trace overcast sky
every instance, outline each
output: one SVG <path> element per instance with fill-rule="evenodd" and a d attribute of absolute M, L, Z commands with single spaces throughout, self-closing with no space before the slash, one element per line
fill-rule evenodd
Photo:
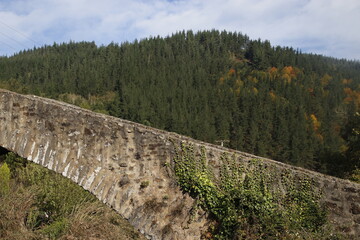
<path fill-rule="evenodd" d="M 94 41 L 99 45 L 106 45 L 112 42 L 120 43 L 157 35 L 166 36 L 181 30 L 209 30 L 214 29 L 241 32 L 254 39 L 270 40 L 272 45 L 289 46 L 300 49 L 304 52 L 310 52 L 334 57 L 360 60 L 360 0 L 135 0 L 131 1 L 123 0 L 0 0 L 0 55 L 10 55 L 21 50 L 47 44 L 75 41 Z"/>

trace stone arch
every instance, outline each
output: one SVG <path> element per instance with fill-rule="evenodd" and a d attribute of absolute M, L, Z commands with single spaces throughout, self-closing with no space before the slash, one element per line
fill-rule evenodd
<path fill-rule="evenodd" d="M 193 200 L 181 192 L 170 175 L 165 163 L 170 161 L 172 153 L 172 143 L 160 133 L 133 123 L 84 110 L 74 106 L 52 100 L 31 96 L 25 96 L 5 91 L 0 91 L 0 146 L 5 148 L 29 160 L 61 174 L 70 179 L 92 193 L 100 200 L 113 208 L 118 212 L 134 226 L 151 239 L 193 239 L 200 238 L 201 231 L 205 218 L 192 228 L 186 226 Z M 171 214 L 174 212 L 181 213 L 176 215 Z"/>
<path fill-rule="evenodd" d="M 190 211 L 195 201 L 187 195 L 182 193 L 178 187 L 172 174 L 171 167 L 174 154 L 174 147 L 183 142 L 192 143 L 196 148 L 204 147 L 210 163 L 215 170 L 220 168 L 220 155 L 225 152 L 236 155 L 240 162 L 257 157 L 252 155 L 201 142 L 179 135 L 148 127 L 128 121 L 95 113 L 64 103 L 34 96 L 22 95 L 0 89 L 0 146 L 14 152 L 20 156 L 61 174 L 93 193 L 97 198 L 113 208 L 134 226 L 151 239 L 200 239 L 202 232 L 207 230 L 208 221 L 204 215 L 189 225 Z M 304 175 L 312 178 L 324 193 L 323 201 L 330 206 L 330 219 L 336 224 L 345 222 L 349 223 L 349 234 L 360 235 L 360 185 L 339 179 L 280 163 L 267 159 L 263 159 L 266 164 L 280 170 L 285 168 L 295 174 Z"/>

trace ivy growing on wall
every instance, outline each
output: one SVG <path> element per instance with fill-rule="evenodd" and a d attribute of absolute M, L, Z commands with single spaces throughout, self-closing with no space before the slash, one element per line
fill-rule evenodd
<path fill-rule="evenodd" d="M 301 236 L 307 239 L 321 238 L 325 236 L 324 227 L 326 223 L 326 212 L 324 208 L 319 202 L 321 196 L 319 192 L 314 190 L 313 182 L 309 179 L 293 176 L 290 172 L 285 170 L 278 174 L 271 170 L 260 159 L 254 159 L 247 163 L 237 161 L 235 156 L 224 154 L 220 157 L 222 163 L 219 177 L 215 177 L 214 172 L 207 163 L 205 148 L 201 148 L 200 152 L 195 151 L 192 145 L 183 144 L 176 151 L 174 170 L 178 183 L 183 191 L 187 193 L 196 200 L 198 207 L 205 209 L 216 222 L 213 227 L 212 236 L 216 239 L 230 239 L 236 236 L 239 239 L 295 239 Z"/>

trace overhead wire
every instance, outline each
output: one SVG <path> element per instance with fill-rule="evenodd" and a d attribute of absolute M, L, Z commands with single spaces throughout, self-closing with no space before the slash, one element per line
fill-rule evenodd
<path fill-rule="evenodd" d="M 20 38 L 26 39 L 28 43 L 32 42 L 34 45 L 34 46 L 38 45 L 42 45 L 36 41 L 20 31 L 11 26 L 4 22 L 0 20 L 0 24 L 6 27 L 17 34 L 18 35 L 22 37 Z M 13 37 L 7 34 L 2 31 L 0 31 L 0 34 L 4 36 L 6 38 L 11 40 L 11 42 L 15 42 L 17 46 L 18 45 L 19 45 L 23 48 L 27 49 L 31 49 L 33 47 L 29 47 L 29 44 L 24 44 L 24 43 L 17 40 Z M 9 41 L 4 42 L 4 39 L 2 39 L 1 43 L 7 46 L 16 51 L 20 50 L 19 49 L 19 48 L 14 46 L 14 45 L 9 43 Z"/>
<path fill-rule="evenodd" d="M 17 51 L 17 49 L 7 43 L 2 41 L 1 39 L 0 41 L 1 43 L 16 51 Z"/>
<path fill-rule="evenodd" d="M 0 19 L 0 24 L 1 24 L 12 30 L 20 35 L 25 38 L 32 42 L 36 45 L 42 45 L 40 44 L 36 41 L 31 38 L 25 34 L 11 26 L 10 26 L 2 21 Z"/>
<path fill-rule="evenodd" d="M 29 48 L 30 47 L 20 42 L 8 35 L 3 32 L 0 31 L 0 34 L 13 41 L 19 45 L 25 48 Z"/>

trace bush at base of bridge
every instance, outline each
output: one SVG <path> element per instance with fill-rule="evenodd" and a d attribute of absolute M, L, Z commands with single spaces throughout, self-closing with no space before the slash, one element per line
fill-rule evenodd
<path fill-rule="evenodd" d="M 1 165 L 0 166 L 0 196 L 3 196 L 8 194 L 9 193 L 10 175 L 10 170 L 7 164 L 5 163 Z"/>
<path fill-rule="evenodd" d="M 266 167 L 261 160 L 253 159 L 247 166 L 226 155 L 221 156 L 222 165 L 219 179 L 215 178 L 213 171 L 208 167 L 204 148 L 199 155 L 195 153 L 193 147 L 183 145 L 176 153 L 174 170 L 181 189 L 197 200 L 197 205 L 205 209 L 216 222 L 213 228 L 213 236 L 217 239 L 232 239 L 236 237 L 240 239 L 301 239 L 326 239 L 331 236 L 326 230 L 326 212 L 319 202 L 320 194 L 314 191 L 311 179 L 294 179 L 290 173 L 285 171 L 281 177 L 282 185 L 287 189 L 285 194 L 273 187 L 276 182 L 276 177 Z M 337 239 L 333 235 L 331 239 Z"/>

